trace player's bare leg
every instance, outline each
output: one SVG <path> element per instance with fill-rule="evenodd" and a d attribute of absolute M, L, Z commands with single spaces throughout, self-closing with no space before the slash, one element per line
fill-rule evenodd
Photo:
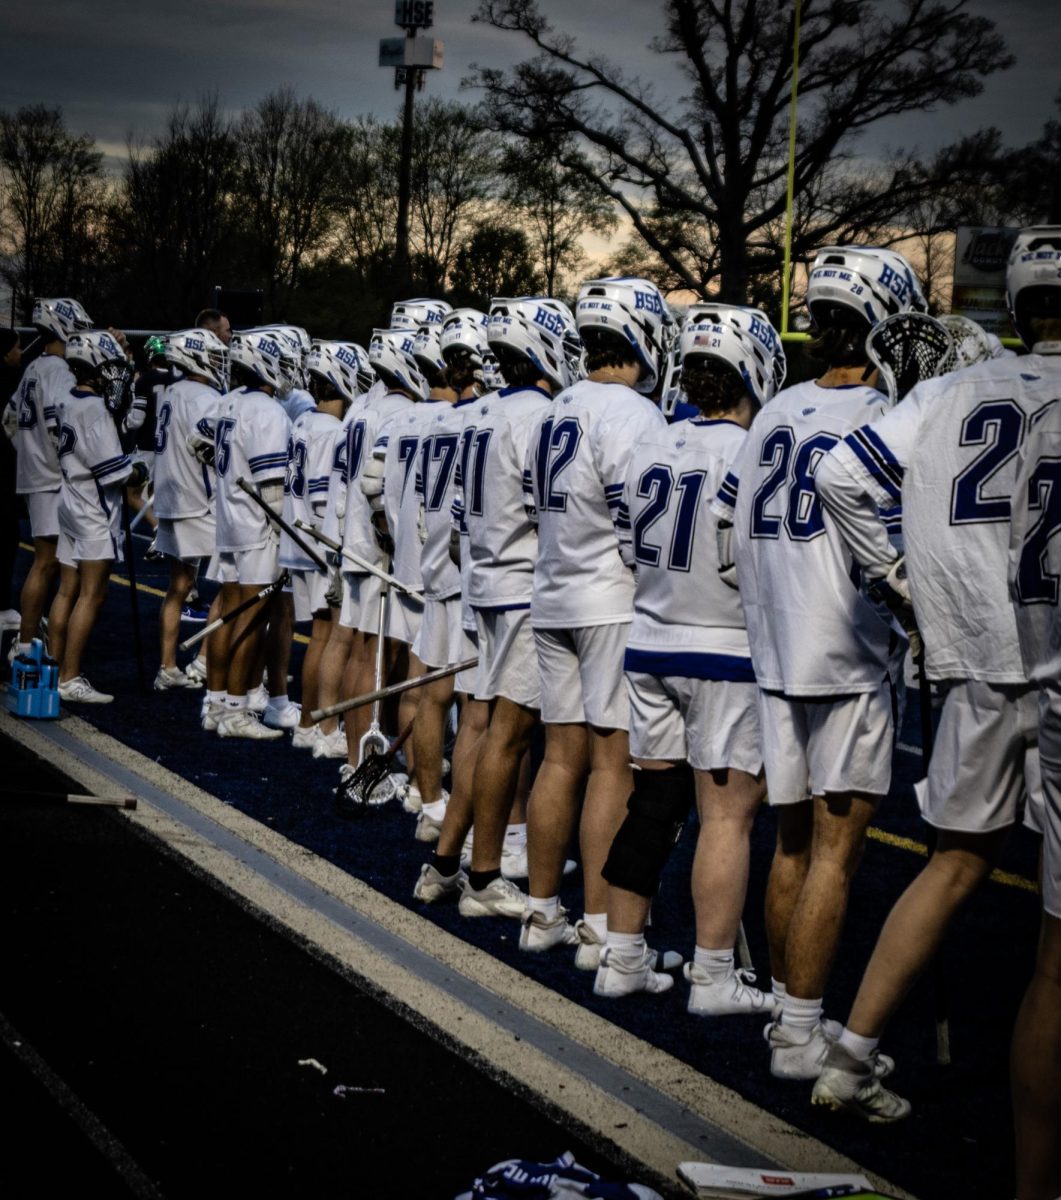
<path fill-rule="evenodd" d="M 479 744 L 479 751 L 474 770 L 474 831 L 471 868 L 476 872 L 499 871 L 504 840 L 522 763 L 537 723 L 537 713 L 504 697 L 498 697 L 490 703 L 489 725 Z"/>
<path fill-rule="evenodd" d="M 59 672 L 60 684 L 80 675 L 83 654 L 93 627 L 106 598 L 108 581 L 112 566 L 112 560 L 81 561 L 78 567 L 80 578 L 80 587 L 68 621 Z"/>
<path fill-rule="evenodd" d="M 170 578 L 168 588 L 160 609 L 159 621 L 160 639 L 160 661 L 163 668 L 173 669 L 177 667 L 177 645 L 180 627 L 181 609 L 195 581 L 196 569 L 194 565 L 170 558 Z"/>
<path fill-rule="evenodd" d="M 328 640 L 321 654 L 318 675 L 318 707 L 329 707 L 339 701 L 341 695 L 346 694 L 343 681 L 347 671 L 356 670 L 357 664 L 356 656 L 360 654 L 364 638 L 358 631 L 340 624 L 338 618 L 338 610 L 332 610 Z M 339 717 L 330 717 L 319 723 L 323 733 L 332 734 L 338 726 Z M 303 721 L 308 720 L 308 708 L 304 697 L 303 710 Z M 355 680 L 351 675 L 350 687 L 354 686 Z M 356 694 L 351 690 L 350 696 Z"/>
<path fill-rule="evenodd" d="M 268 686 L 270 697 L 286 697 L 288 684 L 287 680 L 294 626 L 293 597 L 291 593 L 279 592 L 268 600 L 270 610 L 267 629 L 264 642 L 265 666 L 268 676 Z"/>
<path fill-rule="evenodd" d="M 777 837 L 765 898 L 765 923 L 769 949 L 772 976 L 776 982 L 783 985 L 786 981 L 785 951 L 790 923 L 809 869 L 813 826 L 813 806 L 810 800 L 800 804 L 777 807 Z"/>
<path fill-rule="evenodd" d="M 626 802 L 633 788 L 633 780 L 629 757 L 629 739 L 626 730 L 606 730 L 589 726 L 588 731 L 589 772 L 580 825 L 580 839 L 586 914 L 604 914 L 608 908 L 608 885 L 601 873 L 613 840 L 626 815 Z"/>
<path fill-rule="evenodd" d="M 765 784 L 761 774 L 757 777 L 735 769 L 714 772 L 696 771 L 694 775 L 700 827 L 692 873 L 692 891 L 696 916 L 696 946 L 708 950 L 731 950 L 735 944 L 744 906 L 749 875 L 751 830 L 765 793 Z"/>
<path fill-rule="evenodd" d="M 421 697 L 415 714 L 412 736 L 416 782 L 423 804 L 435 803 L 442 798 L 442 769 L 446 721 L 454 696 L 453 680 L 452 676 L 417 689 Z"/>
<path fill-rule="evenodd" d="M 24 582 L 20 599 L 20 643 L 27 644 L 37 637 L 41 620 L 48 604 L 48 597 L 58 575 L 60 566 L 56 557 L 57 538 L 35 538 L 33 560 Z M 49 621 L 49 640 L 52 635 Z"/>
<path fill-rule="evenodd" d="M 49 612 L 49 649 L 52 657 L 61 664 L 67 640 L 69 622 L 80 591 L 81 583 L 81 576 L 76 566 L 67 564 L 60 565 L 56 562 L 59 573 L 59 586 Z M 31 638 L 37 636 L 35 625 Z"/>
<path fill-rule="evenodd" d="M 271 605 L 267 603 L 255 605 L 235 618 L 233 625 L 230 660 L 228 669 L 227 692 L 230 699 L 245 700 L 253 677 L 259 667 L 266 625 L 269 618 Z M 261 588 L 251 585 L 238 585 L 237 603 L 243 603 L 251 599 Z"/>
<path fill-rule="evenodd" d="M 867 798 L 847 794 L 813 798 L 814 827 L 809 868 L 790 921 L 785 946 L 786 987 L 788 996 L 808 999 L 821 997 L 832 966 L 846 914 L 849 889 L 861 858 L 866 830 L 879 802 L 879 797 Z"/>
<path fill-rule="evenodd" d="M 588 732 L 584 724 L 545 724 L 545 753 L 535 781 L 527 811 L 529 882 L 529 893 L 532 897 L 549 898 L 559 894 L 566 855 L 576 823 L 579 801 L 589 765 Z"/>
<path fill-rule="evenodd" d="M 224 696 L 227 686 L 229 666 L 231 656 L 234 621 L 230 621 L 217 629 L 208 637 L 206 649 L 207 659 L 207 685 L 208 694 Z M 223 616 L 232 611 L 240 602 L 241 591 L 238 583 L 226 583 L 221 586 L 215 601 L 219 609 L 218 615 Z"/>
<path fill-rule="evenodd" d="M 311 727 L 310 712 L 320 707 L 320 665 L 331 634 L 331 610 L 326 610 L 313 614 L 312 619 L 310 638 L 303 661 L 301 686 L 302 708 L 299 723 L 300 728 Z"/>
<path fill-rule="evenodd" d="M 392 682 L 396 682 L 414 679 L 425 673 L 424 665 L 408 646 L 400 643 Z M 422 695 L 423 688 L 415 688 L 401 694 L 398 701 L 396 732 L 400 732 L 415 720 Z M 406 752 L 405 756 L 410 778 L 416 779 L 416 752 L 415 743 L 410 740 L 406 744 Z"/>
<path fill-rule="evenodd" d="M 989 874 L 994 860 L 1010 830 L 979 834 L 940 830 L 937 846 L 927 864 L 895 903 L 883 927 L 862 980 L 846 1028 L 861 1037 L 880 1038 L 887 1022 L 919 975 L 932 960 L 953 917 Z"/>
<path fill-rule="evenodd" d="M 1052 1200 L 1061 1193 L 1061 1138 L 1057 1137 L 1061 1122 L 1061 919 L 1044 912 L 1035 970 L 1018 1014 L 1011 1051 L 1011 1078 L 1016 1140 L 1016 1200 Z"/>

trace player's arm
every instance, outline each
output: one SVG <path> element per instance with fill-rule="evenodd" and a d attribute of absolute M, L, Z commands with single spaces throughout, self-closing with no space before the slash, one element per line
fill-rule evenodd
<path fill-rule="evenodd" d="M 624 494 L 634 448 L 658 432 L 659 425 L 665 423 L 656 408 L 647 409 L 639 407 L 634 414 L 627 413 L 615 421 L 602 421 L 596 429 L 593 441 L 593 451 L 603 488 L 603 492 L 616 536 L 617 550 L 622 554 L 623 540 L 631 536 L 628 508 L 624 502 Z"/>
<path fill-rule="evenodd" d="M 142 461 L 134 463 L 122 449 L 117 433 L 110 415 L 106 414 L 84 429 L 79 436 L 79 455 L 91 472 L 94 480 L 100 488 L 115 485 L 138 486 L 147 480 L 148 472 Z"/>

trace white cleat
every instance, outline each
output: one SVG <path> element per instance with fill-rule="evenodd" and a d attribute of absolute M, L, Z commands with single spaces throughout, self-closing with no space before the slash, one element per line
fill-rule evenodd
<path fill-rule="evenodd" d="M 399 793 L 404 811 L 415 816 L 421 812 L 423 804 L 422 795 L 416 783 L 409 779 L 400 789 Z"/>
<path fill-rule="evenodd" d="M 575 967 L 580 970 L 595 971 L 599 968 L 600 953 L 605 943 L 585 920 L 580 920 L 575 923 L 575 929 L 578 939 L 578 947 L 575 957 Z"/>
<path fill-rule="evenodd" d="M 453 875 L 443 877 L 431 863 L 424 863 L 421 869 L 420 875 L 414 888 L 413 895 L 415 899 L 425 903 L 434 903 L 449 897 L 457 898 L 462 892 L 466 879 L 464 872 L 459 870 Z"/>
<path fill-rule="evenodd" d="M 540 912 L 528 908 L 523 915 L 519 943 L 519 950 L 534 953 L 543 952 L 558 946 L 568 946 L 577 944 L 579 939 L 576 929 L 566 918 L 566 911 L 561 907 L 556 917 L 550 919 Z"/>
<path fill-rule="evenodd" d="M 318 732 L 318 737 L 312 748 L 313 756 L 317 758 L 327 758 L 331 759 L 346 758 L 348 753 L 348 745 L 345 729 L 340 725 L 330 734 L 319 733 L 319 727 L 314 727 Z"/>
<path fill-rule="evenodd" d="M 210 733 L 216 733 L 220 719 L 225 715 L 226 709 L 224 703 L 211 703 L 204 698 L 200 713 L 200 722 L 204 731 Z"/>
<path fill-rule="evenodd" d="M 160 667 L 154 680 L 153 687 L 157 691 L 176 689 L 198 689 L 203 686 L 202 682 L 189 676 L 186 672 L 177 667 L 172 668 Z"/>
<path fill-rule="evenodd" d="M 308 749 L 315 752 L 316 746 L 322 736 L 318 726 L 314 725 L 304 727 L 300 725 L 293 728 L 291 744 L 293 748 Z"/>
<path fill-rule="evenodd" d="M 259 714 L 263 713 L 268 705 L 270 699 L 267 687 L 265 683 L 249 691 L 247 699 L 247 708 L 251 711 Z"/>
<path fill-rule="evenodd" d="M 510 881 L 499 876 L 481 890 L 472 889 L 470 881 L 466 878 L 462 884 L 462 893 L 459 903 L 460 916 L 469 917 L 497 916 L 521 919 L 525 911 L 527 903 L 527 896 Z"/>
<path fill-rule="evenodd" d="M 301 717 L 301 705 L 290 701 L 285 707 L 278 709 L 272 705 L 267 705 L 262 716 L 262 721 L 268 728 L 283 731 L 296 728 L 299 724 Z"/>
<path fill-rule="evenodd" d="M 605 997 L 615 998 L 639 992 L 658 994 L 670 990 L 674 983 L 673 976 L 652 969 L 657 957 L 655 952 L 647 947 L 636 958 L 629 958 L 619 953 L 616 947 L 606 945 L 600 952 L 599 963 L 593 987 L 594 994 Z"/>
<path fill-rule="evenodd" d="M 755 977 L 753 972 L 738 969 L 730 972 L 724 979 L 715 979 L 703 968 L 693 961 L 684 966 L 685 979 L 691 984 L 687 1009 L 690 1014 L 709 1016 L 764 1013 L 771 1002 L 771 997 L 753 986 Z"/>
<path fill-rule="evenodd" d="M 779 1021 L 773 1021 L 764 1028 L 764 1037 L 771 1048 L 771 1073 L 777 1078 L 817 1079 L 829 1049 L 836 1041 L 843 1029 L 836 1021 L 821 1021 L 811 1034 L 800 1039 Z M 894 1059 L 879 1053 L 873 1058 L 873 1070 L 877 1078 L 884 1078 L 894 1070 Z"/>
<path fill-rule="evenodd" d="M 113 701 L 114 695 L 103 693 L 94 688 L 85 676 L 80 675 L 70 680 L 58 684 L 58 692 L 62 702 L 73 703 L 107 704 Z"/>
<path fill-rule="evenodd" d="M 282 731 L 268 728 L 262 724 L 255 712 L 245 708 L 227 710 L 218 720 L 216 730 L 219 737 L 226 738 L 240 738 L 252 740 L 274 740 L 283 737 Z"/>
<path fill-rule="evenodd" d="M 911 1110 L 911 1103 L 881 1085 L 877 1062 L 873 1059 L 859 1060 L 837 1042 L 830 1044 L 812 1093 L 812 1104 L 838 1111 L 852 1112 L 872 1123 L 891 1123 L 907 1117 Z"/>
<path fill-rule="evenodd" d="M 417 841 L 430 844 L 438 842 L 445 817 L 433 817 L 422 809 L 417 817 L 415 835 Z M 448 794 L 443 792 L 441 797 L 448 801 Z"/>
<path fill-rule="evenodd" d="M 191 679 L 196 680 L 201 684 L 205 685 L 207 673 L 207 666 L 206 659 L 202 657 L 196 657 L 187 664 L 184 669 L 185 675 Z"/>

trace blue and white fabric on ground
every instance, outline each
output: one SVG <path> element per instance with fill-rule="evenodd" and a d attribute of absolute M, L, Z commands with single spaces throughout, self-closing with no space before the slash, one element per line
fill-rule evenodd
<path fill-rule="evenodd" d="M 587 1197 L 602 1200 L 661 1200 L 658 1193 L 644 1185 L 608 1182 L 593 1172 L 579 1165 L 571 1152 L 565 1152 L 552 1162 L 545 1163 L 513 1159 L 496 1164 L 475 1181 L 472 1189 L 458 1196 L 456 1200 L 559 1200 L 569 1197 Z"/>

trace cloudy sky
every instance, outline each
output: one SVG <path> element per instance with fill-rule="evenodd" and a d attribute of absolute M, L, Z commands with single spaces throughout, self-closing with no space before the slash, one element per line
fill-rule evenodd
<path fill-rule="evenodd" d="M 252 105 L 275 86 L 289 85 L 347 116 L 372 113 L 389 118 L 398 107 L 392 72 L 377 67 L 378 38 L 397 34 L 390 0 L 50 0 L 6 0 L 3 25 L 5 42 L 0 80 L 0 109 L 42 102 L 63 107 L 70 128 L 93 134 L 109 155 L 122 155 L 128 134 L 149 138 L 176 101 L 192 101 L 213 90 L 231 111 Z M 970 0 L 968 11 L 997 18 L 1019 63 L 1009 71 L 990 78 L 981 96 L 954 109 L 883 123 L 866 144 L 867 151 L 900 144 L 929 150 L 979 126 L 994 124 L 1013 145 L 1032 140 L 1052 113 L 1053 98 L 1061 82 L 1056 53 L 1059 18 L 1044 16 L 1053 8 L 1048 0 Z M 661 62 L 646 46 L 658 30 L 657 5 L 648 0 L 543 0 L 543 8 L 580 41 L 648 78 Z M 478 0 L 436 0 L 436 24 L 431 35 L 445 41 L 446 67 L 427 81 L 428 93 L 469 100 L 476 94 L 459 90 L 473 63 L 503 66 L 526 56 L 525 45 L 516 37 L 469 22 Z"/>

